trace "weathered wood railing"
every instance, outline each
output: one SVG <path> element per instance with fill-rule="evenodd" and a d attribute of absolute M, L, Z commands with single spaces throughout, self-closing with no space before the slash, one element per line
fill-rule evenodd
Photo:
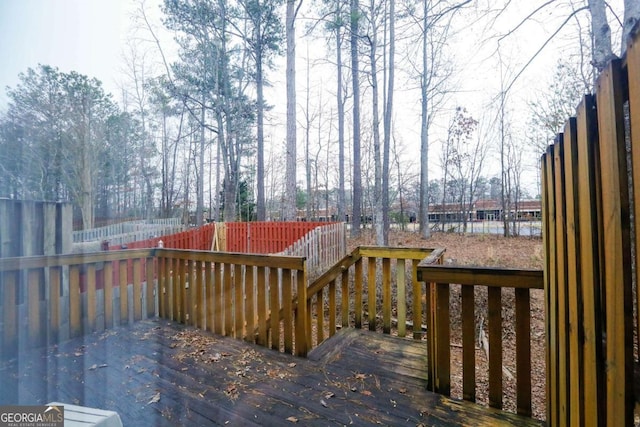
<path fill-rule="evenodd" d="M 462 369 L 462 396 L 464 400 L 476 401 L 476 342 L 477 332 L 481 327 L 476 318 L 476 289 L 485 288 L 487 295 L 488 375 L 489 383 L 488 398 L 490 407 L 502 409 L 503 403 L 503 342 L 507 338 L 503 331 L 503 289 L 510 288 L 515 289 L 515 346 L 516 368 L 516 403 L 517 413 L 528 416 L 532 415 L 531 388 L 531 324 L 530 289 L 543 289 L 543 272 L 539 270 L 529 270 L 431 265 L 422 262 L 417 269 L 417 280 L 427 283 L 427 303 L 428 309 L 427 324 L 429 352 L 428 369 L 429 375 L 428 386 L 431 390 L 447 395 L 451 393 L 451 333 L 450 298 L 452 285 L 460 285 L 461 311 Z"/>
<path fill-rule="evenodd" d="M 306 306 L 293 307 L 295 298 L 305 300 L 307 290 L 306 263 L 304 258 L 283 256 L 253 255 L 246 254 L 158 249 L 156 253 L 159 266 L 159 313 L 160 317 L 182 322 L 211 331 L 219 335 L 235 337 L 300 356 L 306 356 L 308 349 L 306 336 Z"/>
<path fill-rule="evenodd" d="M 155 315 L 154 286 L 146 286 L 145 277 L 154 277 L 154 259 L 152 250 L 136 250 L 85 254 L 7 258 L 0 259 L 0 304 L 1 316 L 0 357 L 15 357 L 20 350 L 41 345 L 52 344 L 65 339 L 108 328 Z M 122 299 L 120 291 L 127 286 L 127 297 Z M 132 263 L 131 275 L 128 274 L 128 263 Z"/>
<path fill-rule="evenodd" d="M 411 326 L 414 338 L 421 339 L 423 318 L 422 301 L 423 291 L 416 277 L 418 263 L 426 258 L 428 263 L 442 263 L 443 249 L 369 247 L 359 247 L 309 285 L 307 292 L 307 314 L 309 318 L 307 335 L 309 349 L 317 345 L 327 338 L 335 334 L 338 326 L 362 328 L 365 323 L 370 330 L 377 330 L 380 316 L 382 333 L 391 333 L 392 313 L 395 312 L 398 336 L 406 336 L 407 323 Z M 409 294 L 407 290 L 407 275 L 411 285 Z M 407 322 L 407 314 L 412 318 L 413 322 Z M 366 264 L 366 277 L 363 269 Z"/>

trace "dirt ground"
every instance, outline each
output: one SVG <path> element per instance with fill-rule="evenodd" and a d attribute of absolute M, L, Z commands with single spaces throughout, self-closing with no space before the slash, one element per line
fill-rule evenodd
<path fill-rule="evenodd" d="M 452 265 L 464 265 L 538 269 L 542 269 L 544 254 L 541 239 L 528 237 L 504 238 L 503 236 L 478 234 L 434 233 L 430 239 L 423 239 L 415 232 L 392 231 L 389 246 L 438 248 L 445 247 L 445 263 Z M 533 290 L 531 294 L 531 342 L 532 402 L 534 418 L 545 419 L 545 340 L 544 295 L 541 290 Z M 503 295 L 503 368 L 504 409 L 515 412 L 515 358 L 514 332 L 515 319 L 514 310 L 515 302 L 513 290 L 504 290 Z M 460 287 L 454 284 L 451 288 L 451 367 L 452 397 L 462 398 L 462 353 L 460 328 L 461 318 Z M 487 358 L 484 350 L 476 346 L 476 398 L 479 403 L 487 405 L 488 397 Z M 476 320 L 480 321 L 487 309 L 486 288 L 476 290 Z M 372 230 L 365 230 L 359 239 L 348 239 L 349 250 L 358 246 L 375 244 L 375 236 Z"/>

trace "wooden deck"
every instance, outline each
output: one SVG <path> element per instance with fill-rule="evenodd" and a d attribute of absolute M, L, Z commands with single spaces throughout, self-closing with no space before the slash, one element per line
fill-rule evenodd
<path fill-rule="evenodd" d="M 126 425 L 166 426 L 175 425 L 280 425 L 291 423 L 302 425 L 428 425 L 433 426 L 480 425 L 542 425 L 537 421 L 451 399 L 426 391 L 424 343 L 385 336 L 361 330 L 345 329 L 311 352 L 308 359 L 298 358 L 229 338 L 220 337 L 164 320 L 149 320 L 136 323 L 132 326 L 89 335 L 45 350 L 34 350 L 21 354 L 21 358 L 0 364 L 0 404 L 35 404 L 56 401 L 117 411 Z"/>

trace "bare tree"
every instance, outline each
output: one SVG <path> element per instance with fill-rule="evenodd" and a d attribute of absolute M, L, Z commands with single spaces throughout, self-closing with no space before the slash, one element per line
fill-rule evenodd
<path fill-rule="evenodd" d="M 350 35 L 352 78 L 353 102 L 353 184 L 352 182 L 353 190 L 351 224 L 351 236 L 355 238 L 360 236 L 361 218 L 362 188 L 361 173 L 360 132 L 360 98 L 359 75 L 359 63 L 358 50 L 360 11 L 359 0 L 351 0 L 350 6 L 351 16 L 350 23 L 351 37 Z"/>

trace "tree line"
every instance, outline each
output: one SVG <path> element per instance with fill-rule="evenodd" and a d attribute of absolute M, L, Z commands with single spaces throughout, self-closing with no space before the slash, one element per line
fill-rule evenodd
<path fill-rule="evenodd" d="M 414 205 L 422 236 L 429 237 L 429 203 L 445 203 L 451 197 L 464 208 L 472 205 L 492 176 L 498 177 L 503 212 L 523 197 L 523 145 L 544 147 L 582 95 L 592 89 L 593 76 L 614 53 L 603 1 L 591 0 L 567 12 L 563 27 L 573 19 L 580 28 L 583 10 L 590 23 L 588 40 L 579 40 L 581 54 L 577 61 L 560 62 L 549 92 L 530 102 L 532 127 L 543 130 L 519 136 L 513 129 L 510 90 L 522 72 L 512 69 L 498 47 L 500 88 L 489 113 L 474 118 L 461 102 L 451 108 L 458 64 L 454 59 L 453 40 L 464 39 L 469 20 L 488 27 L 514 6 L 509 2 L 455 0 L 317 0 L 305 3 L 301 0 L 164 0 L 161 5 L 162 25 L 155 23 L 145 2 L 139 2 L 132 22 L 135 32 L 124 51 L 126 72 L 119 93 L 107 94 L 98 80 L 48 65 L 37 65 L 21 74 L 18 85 L 8 89 L 9 106 L 0 116 L 0 196 L 72 202 L 86 229 L 93 227 L 94 217 L 167 217 L 182 215 L 200 225 L 204 220 L 295 220 L 303 212 L 309 218 L 323 210 L 339 220 L 350 217 L 353 235 L 359 234 L 361 218 L 373 217 L 378 244 L 386 244 L 392 214 Z M 404 94 L 411 90 L 417 100 L 419 151 L 407 153 L 407 144 L 396 124 L 398 85 Z M 322 83 L 331 86 L 329 99 L 323 99 L 310 80 L 314 63 L 296 64 L 301 37 L 326 46 L 323 70 L 332 70 Z M 283 97 L 265 95 L 280 75 L 285 74 L 286 123 L 274 123 L 273 110 Z M 554 6 L 554 0 L 537 4 L 499 40 L 515 37 L 520 26 Z M 624 38 L 640 14 L 632 2 L 625 2 Z M 175 55 L 161 39 L 169 31 L 174 37 Z M 490 156 L 499 158 L 500 173 L 487 170 Z M 295 74 L 307 76 L 307 87 L 301 88 Z M 429 171 L 439 170 L 439 180 L 430 179 Z M 429 152 L 437 143 L 440 159 Z M 284 72 L 276 65 L 285 57 Z M 434 182 L 441 186 L 436 200 Z"/>

